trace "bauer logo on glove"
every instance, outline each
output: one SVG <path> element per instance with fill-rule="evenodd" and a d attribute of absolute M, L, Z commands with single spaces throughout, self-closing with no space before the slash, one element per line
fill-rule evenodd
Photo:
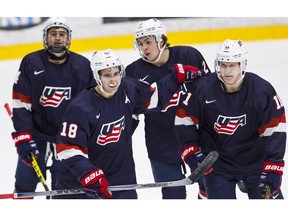
<path fill-rule="evenodd" d="M 31 165 L 32 161 L 31 154 L 34 155 L 37 160 L 39 153 L 39 151 L 37 145 L 33 139 L 32 138 L 32 134 L 28 132 L 22 132 L 14 132 L 12 133 L 12 137 L 15 143 L 15 147 L 17 148 L 17 152 L 22 161 L 28 166 L 33 166 Z"/>
<path fill-rule="evenodd" d="M 206 72 L 198 70 L 198 68 L 193 66 L 180 64 L 174 64 L 174 66 L 178 81 L 181 83 L 186 82 L 190 82 L 197 79 L 198 78 L 206 74 L 204 73 Z"/>

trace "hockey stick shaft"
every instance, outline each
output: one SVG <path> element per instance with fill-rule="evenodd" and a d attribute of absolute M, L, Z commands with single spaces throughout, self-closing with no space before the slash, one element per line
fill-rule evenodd
<path fill-rule="evenodd" d="M 45 191 L 49 191 L 49 189 L 47 185 L 46 181 L 43 175 L 36 159 L 34 155 L 32 154 L 30 154 L 30 155 L 32 159 L 32 166 L 37 176 L 41 182 L 45 189 Z"/>
<path fill-rule="evenodd" d="M 5 102 L 4 107 L 6 110 L 11 120 L 13 121 L 13 114 L 8 103 L 6 103 Z"/>
<path fill-rule="evenodd" d="M 109 192 L 110 191 L 128 190 L 141 189 L 152 188 L 161 187 L 172 187 L 183 186 L 193 184 L 198 181 L 203 174 L 213 165 L 218 158 L 218 152 L 214 151 L 211 151 L 205 158 L 191 174 L 187 177 L 183 179 L 174 181 L 162 182 L 151 183 L 143 184 L 136 184 L 126 185 L 112 186 L 108 187 Z"/>
<path fill-rule="evenodd" d="M 186 178 L 179 180 L 175 181 L 163 182 L 151 183 L 141 184 L 119 185 L 113 186 L 109 186 L 106 188 L 110 191 L 121 191 L 126 190 L 145 189 L 163 187 L 172 187 L 190 185 L 198 181 L 199 179 L 205 172 L 207 170 L 214 164 L 218 157 L 218 153 L 215 151 L 211 151 L 206 157 L 199 165 L 191 174 L 191 175 Z M 56 190 L 40 192 L 13 193 L 9 194 L 0 194 L 0 199 L 19 198 L 23 198 L 39 196 L 49 196 L 62 195 L 81 194 L 85 193 L 85 191 L 82 187 L 78 189 L 72 189 Z"/>
<path fill-rule="evenodd" d="M 30 154 L 30 155 L 32 159 L 32 166 L 37 176 L 41 182 L 45 190 L 45 191 L 49 191 L 49 189 L 47 185 L 46 181 L 41 170 L 37 161 L 34 155 L 32 154 Z M 5 103 L 4 106 L 9 116 L 13 123 L 13 113 L 8 103 Z M 48 200 L 51 197 L 47 197 Z"/>
<path fill-rule="evenodd" d="M 270 199 L 271 191 L 271 186 L 270 185 L 266 185 L 265 188 L 265 199 Z"/>

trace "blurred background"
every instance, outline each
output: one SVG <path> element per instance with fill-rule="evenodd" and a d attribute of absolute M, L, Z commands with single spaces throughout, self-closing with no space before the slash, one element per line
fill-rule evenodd
<path fill-rule="evenodd" d="M 156 17 L 162 21 L 166 29 L 170 45 L 211 43 L 216 42 L 221 42 L 228 38 L 233 39 L 237 39 L 241 38 L 244 41 L 275 39 L 279 39 L 288 38 L 288 17 L 181 17 Z M 73 31 L 71 51 L 82 52 L 100 49 L 104 49 L 108 47 L 115 49 L 133 49 L 133 36 L 137 23 L 151 17 L 66 17 Z M 15 58 L 21 58 L 29 52 L 43 47 L 42 42 L 42 30 L 49 17 L 0 17 L 0 60 Z"/>

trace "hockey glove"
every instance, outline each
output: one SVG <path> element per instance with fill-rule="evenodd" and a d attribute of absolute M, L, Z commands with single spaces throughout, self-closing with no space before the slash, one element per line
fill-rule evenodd
<path fill-rule="evenodd" d="M 198 69 L 199 68 L 188 65 L 178 64 L 174 64 L 174 66 L 178 80 L 181 83 L 186 82 L 190 82 L 197 79 L 198 78 L 205 75 L 205 72 L 203 71 L 198 70 Z"/>
<path fill-rule="evenodd" d="M 86 195 L 92 197 L 90 198 L 103 199 L 112 198 L 112 197 L 111 193 L 107 190 L 107 186 L 110 186 L 109 182 L 105 179 L 105 176 L 102 170 L 100 169 L 96 169 L 98 170 L 89 171 L 85 176 L 80 179 L 80 182 L 84 187 Z"/>
<path fill-rule="evenodd" d="M 32 161 L 31 155 L 32 153 L 35 157 L 37 159 L 39 155 L 39 151 L 36 144 L 32 138 L 32 134 L 28 132 L 13 132 L 12 135 L 12 137 L 15 143 L 15 147 L 17 148 L 17 152 L 22 161 L 28 166 L 33 166 L 31 165 Z"/>
<path fill-rule="evenodd" d="M 262 170 L 262 174 L 260 178 L 260 182 L 259 187 L 261 191 L 263 199 L 264 198 L 265 198 L 266 191 L 266 187 L 269 186 L 271 187 L 271 192 L 270 196 L 272 196 L 277 193 L 280 188 L 282 180 L 283 171 L 284 167 L 284 161 L 282 160 L 278 161 L 267 161 L 265 162 Z"/>
<path fill-rule="evenodd" d="M 184 162 L 190 167 L 191 171 L 193 171 L 197 168 L 199 163 L 200 163 L 205 159 L 206 155 L 205 155 L 201 152 L 197 146 L 186 146 L 182 152 L 181 151 L 181 156 Z M 211 167 L 203 174 L 206 175 L 212 172 L 213 170 L 213 168 Z"/>

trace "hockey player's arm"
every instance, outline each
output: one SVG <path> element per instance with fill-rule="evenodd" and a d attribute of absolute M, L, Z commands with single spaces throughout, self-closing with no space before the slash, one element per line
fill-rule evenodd
<path fill-rule="evenodd" d="M 185 93 L 181 98 L 177 107 L 176 112 L 174 123 L 175 125 L 176 134 L 183 148 L 188 145 L 192 145 L 197 146 L 199 145 L 198 137 L 199 117 L 198 118 L 199 114 L 200 107 L 196 102 L 197 89 L 195 89 L 196 85 L 185 85 Z M 194 97 L 191 97 L 192 94 L 194 94 Z"/>
<path fill-rule="evenodd" d="M 155 82 L 150 85 L 147 82 L 138 80 L 134 82 L 137 84 L 134 90 L 136 93 L 136 105 L 133 113 L 137 114 L 161 111 L 161 109 L 165 108 L 173 96 L 176 92 L 176 91 L 181 89 L 181 85 L 185 82 L 190 82 L 195 80 L 201 77 L 206 75 L 204 71 L 199 71 L 198 68 L 188 65 L 179 64 L 175 64 L 172 68 L 169 69 L 170 73 L 162 78 L 157 82 Z"/>
<path fill-rule="evenodd" d="M 87 158 L 81 155 L 75 155 L 75 156 L 67 158 L 68 159 L 62 159 L 61 161 L 65 166 L 69 167 L 70 170 L 75 176 L 84 188 L 85 190 L 86 195 L 92 198 L 101 199 L 103 199 L 112 198 L 112 197 L 111 193 L 107 190 L 107 186 L 110 186 L 109 182 L 106 180 L 105 175 L 102 169 L 94 166 L 92 164 Z M 73 149 L 73 146 L 69 146 L 72 147 Z M 64 144 L 59 144 L 62 145 Z"/>
<path fill-rule="evenodd" d="M 14 81 L 12 95 L 12 108 L 13 118 L 12 119 L 15 130 L 16 131 L 12 133 L 12 137 L 14 141 L 17 152 L 20 158 L 27 166 L 31 166 L 32 160 L 31 153 L 37 160 L 39 153 L 38 148 L 36 143 L 34 142 L 32 133 L 33 129 L 32 106 L 31 80 L 29 78 L 29 70 L 28 61 L 26 57 L 21 62 L 19 70 Z"/>
<path fill-rule="evenodd" d="M 33 128 L 32 115 L 32 94 L 31 90 L 32 88 L 31 84 L 32 85 L 31 81 L 29 77 L 29 66 L 27 58 L 24 58 L 21 63 L 20 66 L 19 70 L 16 75 L 13 86 L 12 93 L 12 104 L 13 120 L 13 124 L 16 131 L 16 132 L 21 131 L 32 132 Z"/>
<path fill-rule="evenodd" d="M 261 111 L 262 114 L 261 125 L 258 130 L 260 136 L 263 140 L 265 144 L 265 152 L 266 160 L 280 160 L 284 158 L 285 151 L 286 147 L 286 119 L 285 110 L 284 106 L 279 97 L 274 90 L 269 96 L 265 97 L 263 95 L 262 99 L 269 98 L 268 102 L 264 101 L 264 102 L 260 101 L 261 107 L 263 107 Z"/>
<path fill-rule="evenodd" d="M 270 196 L 272 196 L 278 192 L 281 185 L 285 162 L 284 161 L 284 157 L 286 145 L 286 119 L 284 106 L 276 92 L 272 88 L 273 96 L 270 97 L 271 101 L 268 102 L 268 107 L 263 108 L 263 123 L 259 130 L 259 135 L 263 138 L 266 147 L 265 152 L 266 158 L 262 168 L 262 173 L 261 175 L 259 187 L 262 192 L 262 196 L 269 199 Z"/>
<path fill-rule="evenodd" d="M 112 198 L 111 194 L 107 191 L 107 187 L 111 184 L 106 180 L 105 175 L 103 171 L 100 167 L 96 167 L 89 161 L 88 156 L 88 149 L 82 146 L 69 143 L 64 143 L 60 141 L 65 139 L 58 138 L 59 141 L 56 146 L 56 150 L 59 160 L 65 165 L 81 184 L 84 187 L 86 195 L 92 198 L 103 199 Z M 61 128 L 62 133 L 63 134 L 59 136 L 65 136 L 65 134 Z M 65 123 L 63 127 L 66 127 Z M 77 134 L 75 138 L 77 139 Z"/>
<path fill-rule="evenodd" d="M 176 113 L 175 122 L 176 134 L 180 142 L 183 146 L 181 152 L 178 154 L 180 154 L 183 161 L 188 165 L 192 172 L 196 169 L 201 162 L 205 159 L 206 155 L 202 152 L 200 147 L 199 146 L 197 136 L 198 138 L 198 122 L 197 118 L 194 117 L 188 114 L 186 110 L 182 108 L 183 109 L 179 108 L 178 109 Z M 211 168 L 204 173 L 208 174 L 213 171 L 213 168 Z"/>
<path fill-rule="evenodd" d="M 75 101 L 69 104 L 64 115 L 58 134 L 56 148 L 56 152 L 59 159 L 73 174 L 81 184 L 84 187 L 86 195 L 92 198 L 104 199 L 112 197 L 107 188 L 110 184 L 106 179 L 103 170 L 99 167 L 94 166 L 90 161 L 88 155 L 89 152 L 88 147 L 88 140 L 90 136 L 89 128 L 89 124 L 85 115 L 87 112 L 82 109 L 81 105 L 83 104 L 81 100 L 77 101 Z M 73 113 L 77 113 L 77 115 L 73 115 Z"/>

